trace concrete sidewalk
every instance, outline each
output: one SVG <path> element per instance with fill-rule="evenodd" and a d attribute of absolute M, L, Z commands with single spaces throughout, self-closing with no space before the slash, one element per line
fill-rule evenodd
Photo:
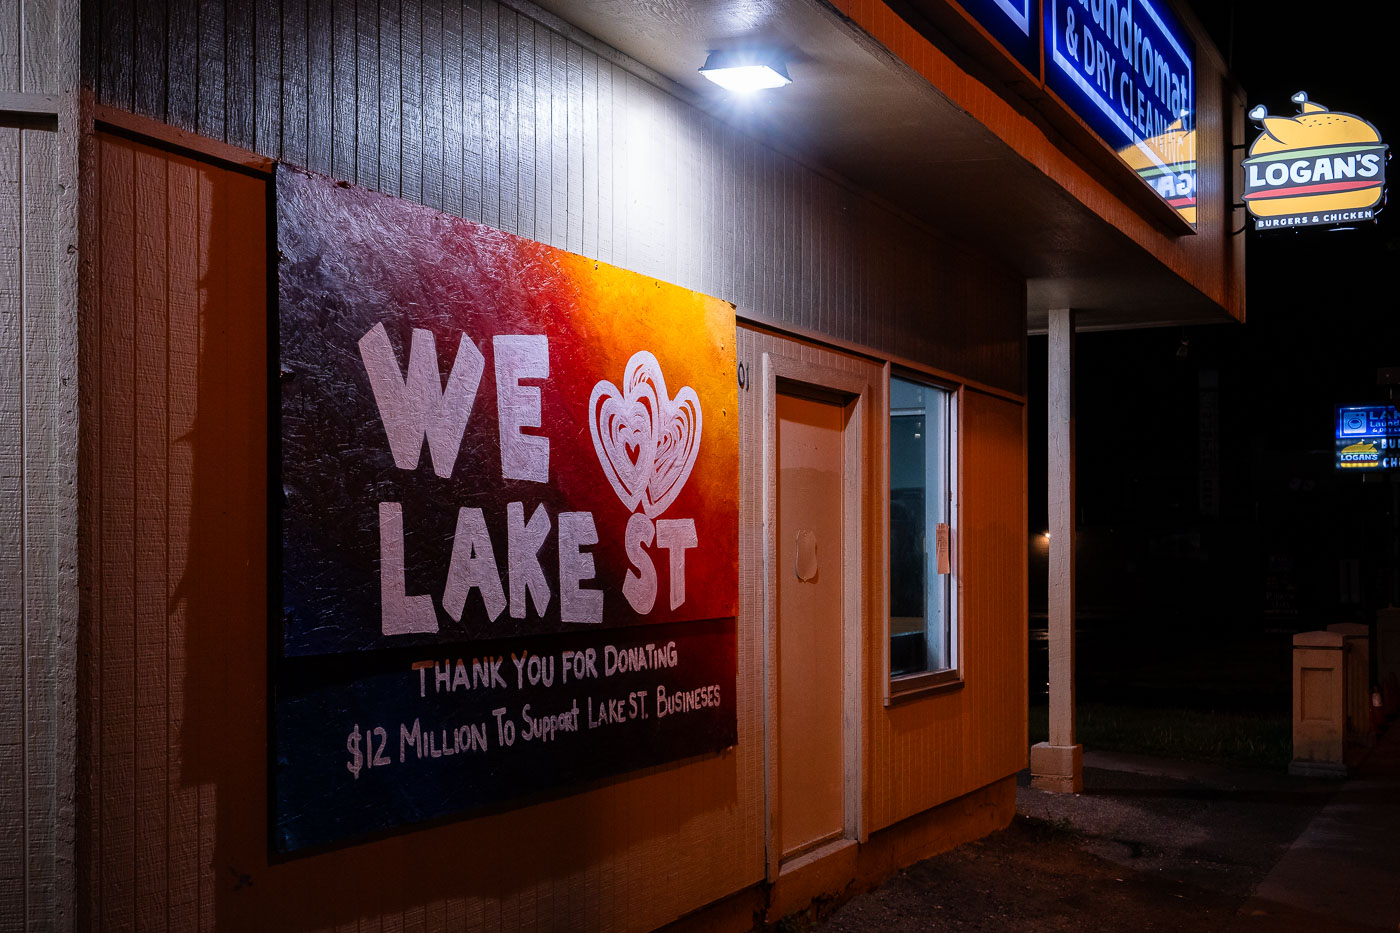
<path fill-rule="evenodd" d="M 1018 930 L 1057 933 L 1177 931 L 1239 933 L 1306 931 L 1396 931 L 1400 926 L 1400 726 L 1391 728 L 1353 778 L 1344 782 L 1238 768 L 1092 751 L 1085 754 L 1085 792 L 1080 795 L 1047 794 L 1029 788 L 1026 774 L 1018 791 L 1018 817 L 1006 830 L 910 867 L 874 891 L 857 895 L 835 910 L 815 912 L 804 921 L 831 933 Z"/>
<path fill-rule="evenodd" d="M 1381 930 L 1393 933 L 1400 928 L 1400 723 L 1393 724 L 1358 769 L 1358 773 L 1341 785 L 1334 796 L 1313 818 L 1243 906 L 1230 933 L 1272 933 L 1276 931 L 1358 931 Z"/>

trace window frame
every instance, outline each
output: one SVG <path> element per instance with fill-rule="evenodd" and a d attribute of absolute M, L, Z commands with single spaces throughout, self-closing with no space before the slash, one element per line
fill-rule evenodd
<path fill-rule="evenodd" d="M 885 685 L 884 705 L 888 707 L 904 701 L 959 688 L 964 686 L 962 610 L 960 511 L 961 487 L 961 447 L 960 442 L 963 385 L 928 373 L 887 363 L 884 367 L 883 382 L 884 404 L 882 459 L 883 566 L 882 623 L 883 676 Z M 947 601 L 950 666 L 942 670 L 917 672 L 896 676 L 891 673 L 891 573 L 890 533 L 891 509 L 891 468 L 892 378 L 947 391 L 949 406 L 946 431 L 947 457 L 948 522 L 950 533 L 950 566 Z"/>

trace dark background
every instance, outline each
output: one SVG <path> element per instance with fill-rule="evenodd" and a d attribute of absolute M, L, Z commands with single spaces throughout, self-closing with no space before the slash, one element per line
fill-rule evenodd
<path fill-rule="evenodd" d="M 1376 222 L 1349 229 L 1247 232 L 1247 323 L 1079 335 L 1077 346 L 1078 682 L 1080 700 L 1288 713 L 1291 634 L 1341 621 L 1371 621 L 1377 608 L 1396 602 L 1397 477 L 1339 475 L 1334 465 L 1334 405 L 1387 401 L 1390 390 L 1377 384 L 1377 368 L 1400 365 L 1400 224 L 1396 209 L 1382 209 Z M 1400 86 L 1393 61 L 1397 19 L 1389 3 L 1307 4 L 1193 0 L 1191 5 L 1246 91 L 1248 107 L 1263 103 L 1270 113 L 1293 115 L 1292 93 L 1305 89 L 1314 102 L 1368 119 L 1393 146 L 1400 137 Z M 1030 435 L 1031 701 L 1044 696 L 1044 618 L 1046 590 L 1046 342 L 1030 340 Z M 1250 122 L 1244 144 L 1259 132 Z"/>

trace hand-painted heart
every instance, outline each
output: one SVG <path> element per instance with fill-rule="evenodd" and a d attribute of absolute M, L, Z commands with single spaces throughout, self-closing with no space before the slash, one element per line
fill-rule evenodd
<path fill-rule="evenodd" d="M 596 453 L 604 474 L 629 512 L 634 511 L 641 501 L 653 471 L 655 454 L 654 425 L 658 404 L 650 384 L 631 385 L 624 392 L 605 379 L 596 384 L 590 398 L 590 429 Z"/>
<path fill-rule="evenodd" d="M 626 364 L 622 390 L 605 380 L 595 385 L 590 401 L 590 428 L 600 465 L 624 505 L 632 512 L 640 504 L 647 517 L 655 519 L 678 497 L 695 464 L 701 439 L 702 411 L 698 395 L 689 385 L 680 389 L 673 400 L 668 394 L 659 363 L 649 351 L 637 351 Z"/>
<path fill-rule="evenodd" d="M 655 465 L 642 500 L 643 511 L 650 518 L 655 519 L 676 499 L 688 478 L 697 458 L 702 429 L 702 415 L 698 394 L 687 385 L 678 391 L 674 400 L 662 402 L 663 417 L 658 421 L 655 439 Z M 658 384 L 658 398 L 666 399 L 664 384 Z"/>

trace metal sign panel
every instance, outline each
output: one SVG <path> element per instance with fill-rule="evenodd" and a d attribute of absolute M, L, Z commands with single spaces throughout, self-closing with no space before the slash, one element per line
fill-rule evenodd
<path fill-rule="evenodd" d="M 274 661 L 274 848 L 288 851 L 438 817 L 615 772 L 722 748 L 735 742 L 738 445 L 734 312 L 724 302 L 393 198 L 281 166 L 277 174 L 279 552 L 275 557 L 280 614 Z"/>
<path fill-rule="evenodd" d="M 1195 224 L 1196 186 L 1194 44 L 1162 0 L 1045 0 L 1046 84 L 1163 198 L 1190 223 Z"/>

